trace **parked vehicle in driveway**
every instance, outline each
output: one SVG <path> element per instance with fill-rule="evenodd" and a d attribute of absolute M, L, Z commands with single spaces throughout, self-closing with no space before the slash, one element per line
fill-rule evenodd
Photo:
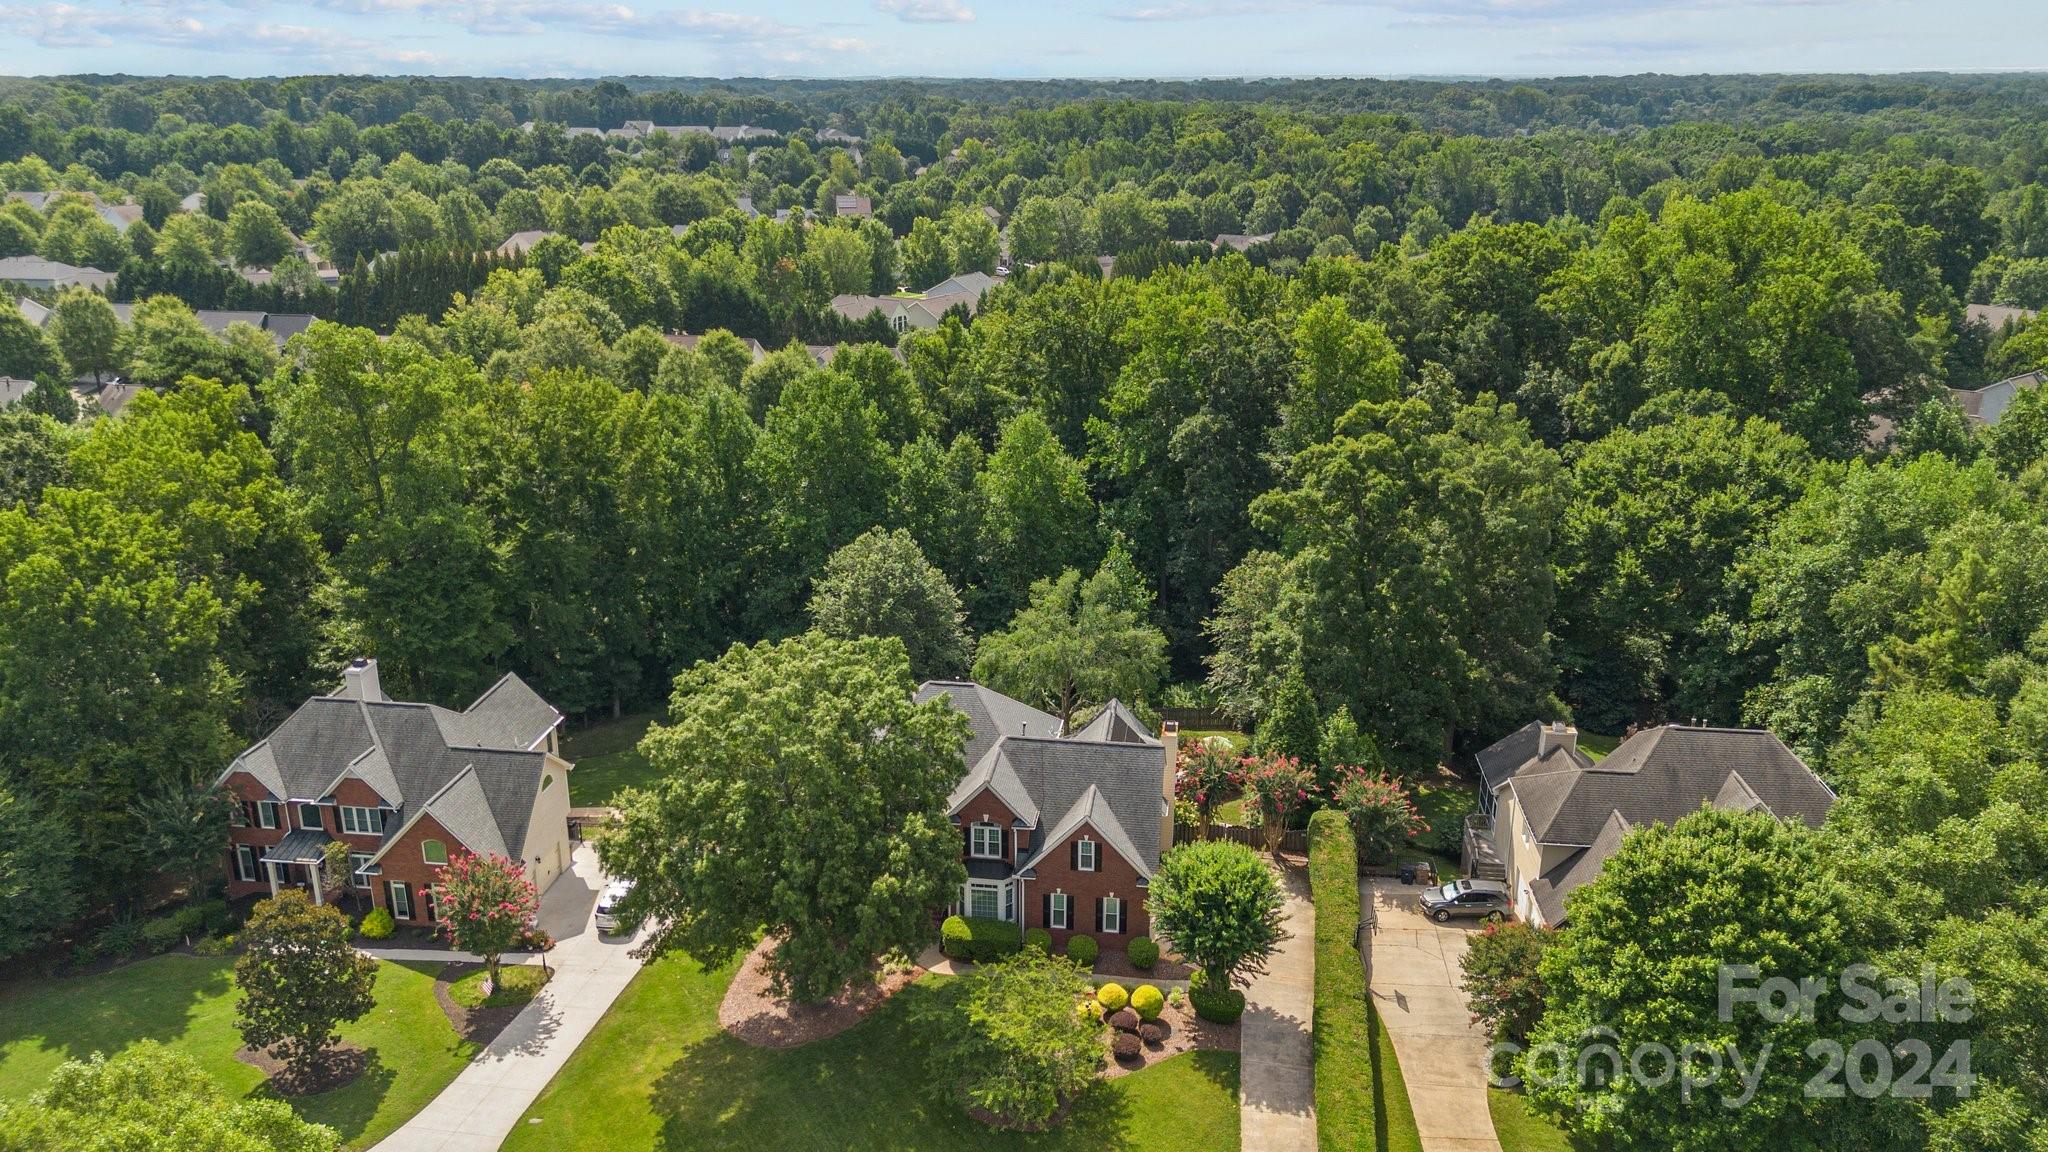
<path fill-rule="evenodd" d="M 618 906 L 633 889 L 632 882 L 627 880 L 614 880 L 609 883 L 600 895 L 595 910 L 594 925 L 601 932 L 616 932 L 620 925 L 617 913 Z"/>
<path fill-rule="evenodd" d="M 1506 885 L 1497 881 L 1458 879 L 1426 891 L 1420 895 L 1419 902 L 1424 914 L 1437 923 L 1446 923 L 1456 917 L 1475 917 L 1497 921 L 1506 918 L 1511 902 Z"/>

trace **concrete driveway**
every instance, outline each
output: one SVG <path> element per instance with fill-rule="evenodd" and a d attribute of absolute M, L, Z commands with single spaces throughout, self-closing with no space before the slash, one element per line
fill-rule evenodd
<path fill-rule="evenodd" d="M 1424 1152 L 1501 1152 L 1487 1106 L 1484 1031 L 1471 1023 L 1460 967 L 1470 936 L 1483 929 L 1479 921 L 1456 920 L 1441 926 L 1424 917 L 1416 905 L 1422 886 L 1402 884 L 1393 879 L 1361 878 L 1361 907 L 1372 909 L 1376 920 L 1370 931 L 1372 998 L 1393 1043 L 1414 1113 Z"/>

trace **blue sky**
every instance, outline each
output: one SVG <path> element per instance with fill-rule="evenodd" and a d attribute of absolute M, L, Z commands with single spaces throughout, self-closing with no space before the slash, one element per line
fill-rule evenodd
<path fill-rule="evenodd" d="M 0 0 L 0 74 L 103 72 L 257 75 L 336 72 L 583 76 L 614 74 L 822 76 L 1145 76 L 1457 75 L 1532 76 L 1657 72 L 1986 70 L 2048 67 L 2048 23 L 2032 0 L 1128 0 Z"/>

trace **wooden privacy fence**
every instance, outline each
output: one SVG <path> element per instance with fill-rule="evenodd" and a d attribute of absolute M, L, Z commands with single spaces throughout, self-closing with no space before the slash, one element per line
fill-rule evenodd
<path fill-rule="evenodd" d="M 1232 841 L 1264 851 L 1265 841 L 1262 829 L 1212 822 L 1207 839 Z M 1284 833 L 1280 842 L 1280 851 L 1305 856 L 1308 850 L 1306 829 L 1293 829 Z M 1175 842 L 1201 839 L 1200 828 L 1194 825 L 1175 824 Z"/>
<path fill-rule="evenodd" d="M 1239 724 L 1219 710 L 1211 708 L 1162 708 L 1157 711 L 1161 722 L 1176 722 L 1182 729 L 1207 730 L 1236 730 Z"/>

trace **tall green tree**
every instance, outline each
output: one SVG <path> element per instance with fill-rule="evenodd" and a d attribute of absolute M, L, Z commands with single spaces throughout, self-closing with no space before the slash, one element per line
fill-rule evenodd
<path fill-rule="evenodd" d="M 373 1008 L 378 961 L 356 950 L 352 943 L 353 928 L 347 917 L 331 905 L 315 905 L 304 891 L 289 889 L 256 904 L 238 937 L 244 949 L 235 964 L 235 982 L 242 994 L 236 1005 L 236 1024 L 249 1047 L 272 1050 L 298 1077 L 312 1075 L 337 1037 L 339 1026 L 361 1018 Z"/>
<path fill-rule="evenodd" d="M 971 650 L 959 597 L 942 573 L 927 560 L 908 531 L 873 529 L 834 553 L 817 583 L 808 610 L 816 629 L 834 638 L 893 637 L 904 644 L 913 676 L 919 680 L 956 678 L 966 671 Z"/>
<path fill-rule="evenodd" d="M 1142 610 L 1143 595 L 1107 565 L 1085 580 L 1073 569 L 1033 584 L 1029 602 L 1003 630 L 983 637 L 974 664 L 974 677 L 1007 694 L 1040 704 L 1059 716 L 1064 729 L 1079 708 L 1114 698 L 1146 700 L 1165 678 L 1165 636 L 1148 622 Z"/>
<path fill-rule="evenodd" d="M 107 374 L 118 371 L 123 363 L 121 356 L 121 327 L 112 306 L 99 294 L 83 288 L 73 288 L 62 294 L 52 307 L 44 330 L 73 376 L 91 375 L 97 383 Z"/>
<path fill-rule="evenodd" d="M 1005 422 L 996 448 L 976 483 L 984 509 L 983 521 L 984 558 L 976 601 L 976 619 L 990 622 L 1002 620 L 1019 607 L 1036 579 L 1093 562 L 1097 555 L 1095 510 L 1080 463 L 1066 455 L 1043 418 L 1029 409 Z"/>
<path fill-rule="evenodd" d="M 765 926 L 770 943 L 766 966 L 777 989 L 807 1003 L 832 996 L 890 951 L 914 952 L 930 939 L 933 912 L 954 899 L 963 880 L 958 834 L 946 817 L 946 798 L 958 780 L 966 723 L 943 699 L 913 705 L 914 682 L 901 643 L 891 639 L 836 640 L 814 633 L 781 642 L 737 647 L 678 676 L 669 724 L 653 727 L 642 748 L 663 779 L 654 788 L 627 794 L 623 826 L 599 846 L 608 873 L 636 882 L 623 907 L 628 919 L 653 924 L 648 949 L 657 954 L 679 950 L 706 964 L 723 963 L 752 947 Z"/>

